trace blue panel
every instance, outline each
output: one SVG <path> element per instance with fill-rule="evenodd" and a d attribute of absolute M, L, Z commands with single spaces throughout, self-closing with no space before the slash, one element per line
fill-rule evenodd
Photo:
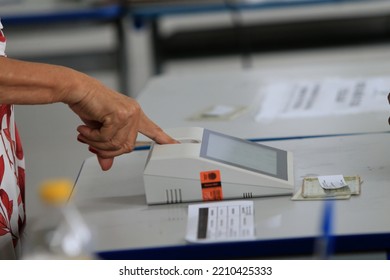
<path fill-rule="evenodd" d="M 73 21 L 79 21 L 102 20 L 109 20 L 117 18 L 124 14 L 125 10 L 119 5 L 111 5 L 109 6 L 95 7 L 70 10 L 62 11 L 53 11 L 42 13 L 6 15 L 2 15 L 1 18 L 4 25 L 15 25 L 38 24 L 57 23 Z"/>
<path fill-rule="evenodd" d="M 249 258 L 264 258 L 314 255 L 316 237 L 308 237 L 306 238 L 287 239 L 223 243 L 201 244 L 193 244 L 177 246 L 142 249 L 110 251 L 97 253 L 98 257 L 103 259 L 118 260 L 132 260 L 166 259 L 170 260 L 181 259 L 186 260 L 197 259 L 201 260 L 208 259 L 226 259 Z M 334 253 L 349 253 L 358 252 L 381 251 L 390 249 L 390 233 L 384 234 L 334 236 Z"/>

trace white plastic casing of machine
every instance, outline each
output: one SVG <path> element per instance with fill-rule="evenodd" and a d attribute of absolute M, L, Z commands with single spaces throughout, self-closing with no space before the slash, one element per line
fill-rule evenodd
<path fill-rule="evenodd" d="M 222 195 L 223 199 L 238 199 L 267 196 L 288 195 L 292 194 L 294 188 L 293 167 L 293 160 L 292 153 L 271 147 L 197 127 L 189 127 L 169 130 L 166 132 L 181 143 L 163 145 L 153 144 L 150 150 L 144 170 L 144 181 L 147 204 L 166 204 L 187 202 L 204 201 L 201 179 L 201 173 L 217 170 L 220 174 Z"/>

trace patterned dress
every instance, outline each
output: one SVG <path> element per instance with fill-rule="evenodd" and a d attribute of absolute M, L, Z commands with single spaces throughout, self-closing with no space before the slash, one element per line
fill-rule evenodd
<path fill-rule="evenodd" d="M 21 257 L 21 241 L 22 233 L 26 223 L 25 206 L 25 172 L 24 157 L 21 143 L 14 119 L 14 109 L 13 105 L 2 104 L 0 99 L 0 259 L 13 259 Z M 6 39 L 2 31 L 3 27 L 0 21 L 0 56 L 5 56 Z M 2 66 L 0 61 L 0 68 L 3 72 Z"/>

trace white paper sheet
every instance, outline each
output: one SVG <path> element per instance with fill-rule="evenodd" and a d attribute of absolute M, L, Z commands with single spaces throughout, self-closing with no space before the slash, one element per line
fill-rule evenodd
<path fill-rule="evenodd" d="M 255 117 L 256 121 L 269 121 L 278 118 L 297 118 L 349 114 L 356 114 L 364 112 L 383 111 L 388 111 L 388 103 L 387 98 L 390 88 L 390 79 L 382 77 L 375 77 L 373 78 L 352 78 L 348 79 L 336 78 L 328 78 L 321 80 L 276 81 L 269 83 L 261 88 L 262 99 Z"/>
<path fill-rule="evenodd" d="M 344 179 L 343 175 L 329 175 L 325 176 L 318 176 L 318 180 L 321 187 L 328 190 L 335 189 L 343 188 L 343 187 L 347 186 L 347 184 Z"/>

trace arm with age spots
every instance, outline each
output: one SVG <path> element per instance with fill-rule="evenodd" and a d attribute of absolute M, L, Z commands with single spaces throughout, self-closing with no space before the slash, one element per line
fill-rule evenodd
<path fill-rule="evenodd" d="M 77 128 L 79 141 L 88 145 L 91 152 L 95 153 L 103 170 L 110 169 L 116 156 L 131 152 L 134 148 L 138 132 L 143 134 L 160 144 L 177 143 L 151 120 L 145 114 L 136 100 L 119 93 L 107 87 L 97 80 L 89 76 L 66 67 L 46 64 L 27 62 L 4 57 L 0 57 L 0 104 L 47 104 L 59 102 L 67 104 L 80 118 L 85 123 Z"/>

